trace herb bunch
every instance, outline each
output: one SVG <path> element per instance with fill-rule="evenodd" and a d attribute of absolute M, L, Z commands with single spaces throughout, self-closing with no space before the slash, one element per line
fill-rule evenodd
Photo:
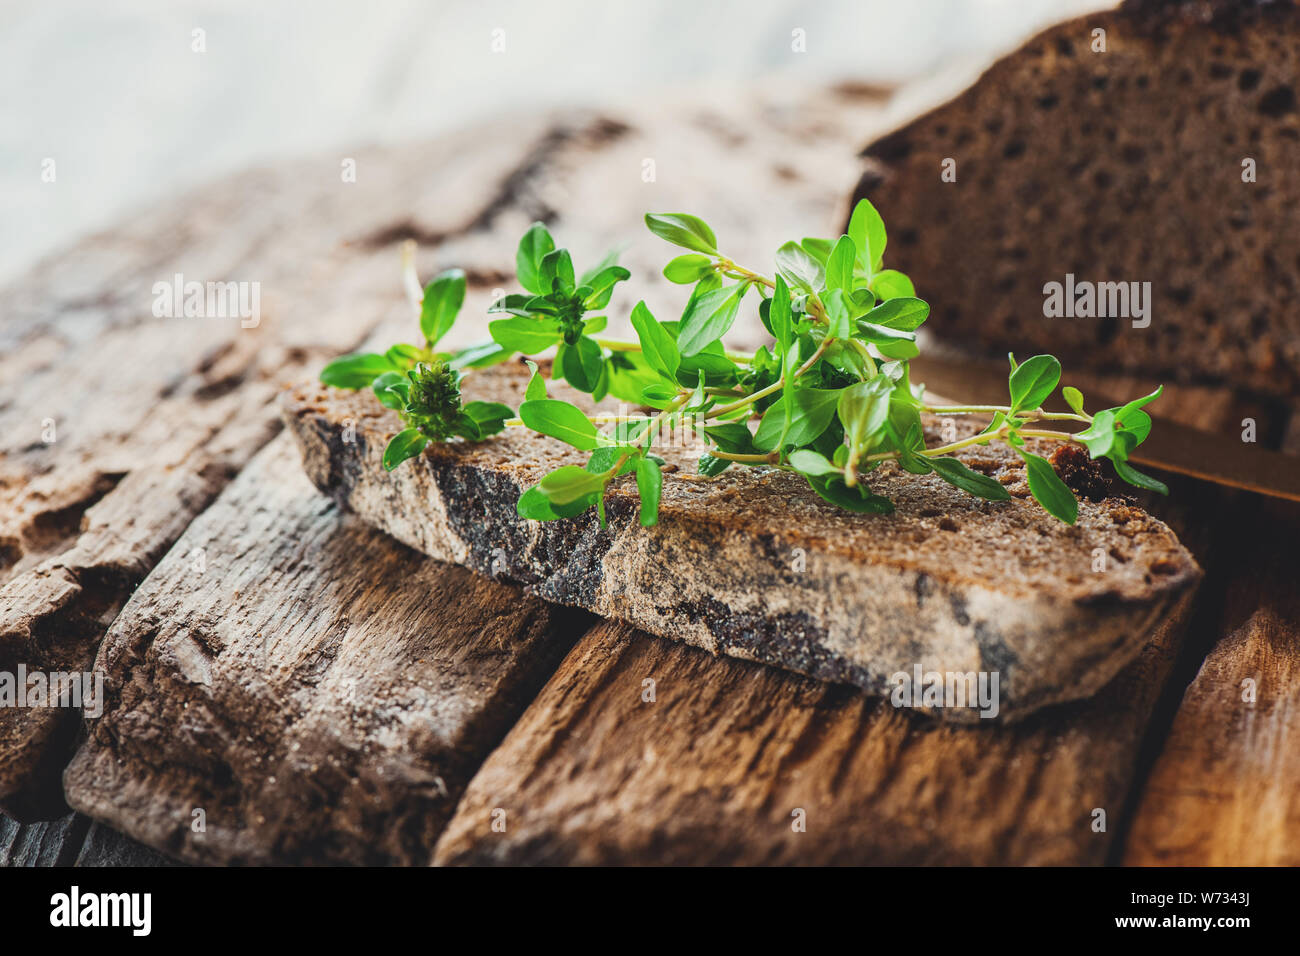
<path fill-rule="evenodd" d="M 918 355 L 917 330 L 930 314 L 907 275 L 884 267 L 886 229 L 874 206 L 862 199 L 853 211 L 846 234 L 834 240 L 807 238 L 778 248 L 771 276 L 749 269 L 719 251 L 713 229 L 692 214 L 646 214 L 645 223 L 653 234 L 688 251 L 667 262 L 665 278 L 693 288 L 678 321 L 661 321 L 640 301 L 630 315 L 637 342 L 602 339 L 606 308 L 617 283 L 630 277 L 613 253 L 581 276 L 542 223 L 533 223 L 518 245 L 515 267 L 524 293 L 509 294 L 492 305 L 491 342 L 449 354 L 435 351 L 464 301 L 465 276 L 453 269 L 427 285 L 419 302 L 424 346 L 398 345 L 385 352 L 347 356 L 326 366 L 321 381 L 344 388 L 372 387 L 381 403 L 398 411 L 407 427 L 390 441 L 383 460 L 389 470 L 421 451 L 429 441 L 481 440 L 509 426 L 526 427 L 590 454 L 586 465 L 562 465 L 522 494 L 518 514 L 543 521 L 576 516 L 594 507 L 604 523 L 604 496 L 610 482 L 634 474 L 643 526 L 656 524 L 662 487 L 661 459 L 653 453 L 656 437 L 690 422 L 708 446 L 698 463 L 699 473 L 712 477 L 735 465 L 786 470 L 799 474 L 822 499 L 852 512 L 889 514 L 894 504 L 871 489 L 869 475 L 887 461 L 916 476 L 931 474 L 970 494 L 996 502 L 1011 497 L 1003 485 L 952 456 L 963 448 L 1003 441 L 1025 461 L 1030 494 L 1047 512 L 1072 525 L 1077 518 L 1078 500 L 1048 461 L 1025 447 L 1029 438 L 1078 443 L 1095 459 L 1108 459 L 1120 480 L 1165 494 L 1165 485 L 1133 468 L 1127 459 L 1149 434 L 1152 420 L 1143 409 L 1162 389 L 1121 406 L 1088 414 L 1078 388 L 1061 388 L 1069 413 L 1043 410 L 1061 382 L 1061 364 L 1050 354 L 1010 362 L 1007 405 L 932 405 L 910 377 L 909 361 Z M 461 371 L 491 365 L 515 354 L 534 355 L 555 347 L 551 375 L 599 401 L 609 394 L 646 410 L 634 416 L 589 415 L 576 405 L 549 396 L 536 363 L 517 416 L 504 404 L 460 401 Z M 977 435 L 927 448 L 921 414 L 990 416 Z M 751 354 L 729 351 L 722 342 L 749 298 L 772 341 Z M 1073 434 L 1041 427 L 1055 420 L 1084 423 L 1089 427 Z"/>

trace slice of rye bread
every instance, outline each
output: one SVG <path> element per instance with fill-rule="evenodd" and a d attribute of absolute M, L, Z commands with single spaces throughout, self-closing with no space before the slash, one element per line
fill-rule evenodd
<path fill-rule="evenodd" d="M 986 503 L 931 477 L 916 477 L 887 464 L 872 475 L 871 485 L 898 505 L 893 516 L 854 515 L 821 501 L 800 477 L 782 471 L 735 466 L 712 480 L 696 474 L 697 449 L 655 446 L 667 463 L 658 527 L 642 528 L 636 516 L 638 496 L 632 475 L 612 482 L 607 495 L 608 528 L 601 528 L 594 512 L 566 521 L 536 522 L 516 516 L 519 494 L 559 464 L 584 464 L 588 455 L 516 426 L 482 443 L 433 445 L 389 474 L 381 466 L 382 452 L 401 422 L 368 392 L 346 392 L 309 382 L 286 391 L 281 404 L 311 480 L 339 503 L 418 551 L 522 584 L 544 599 L 624 620 L 655 634 L 883 694 L 897 671 L 998 671 L 1001 712 L 1006 717 L 1095 692 L 1139 651 L 1161 620 L 1180 610 L 1202 572 L 1166 525 L 1120 498 L 1081 502 L 1077 526 L 1058 523 L 1028 498 L 1023 463 L 1003 447 L 970 448 L 959 455 L 968 465 L 998 478 L 1014 496 L 1010 502 Z M 465 397 L 516 404 L 530 375 L 522 362 L 511 362 L 467 377 Z M 583 405 L 588 398 L 552 381 L 550 394 Z M 940 715 L 958 720 L 975 719 L 974 711 L 955 708 Z M 973 434 L 975 424 L 959 423 L 959 434 Z M 1105 571 L 1092 570 L 1103 555 Z"/>
<path fill-rule="evenodd" d="M 1300 281 L 1300 182 L 1295 175 L 1300 147 L 1300 11 L 1288 0 L 1270 4 L 1221 0 L 1213 3 L 1129 2 L 1117 11 L 1089 15 L 1049 29 L 994 65 L 964 94 L 866 147 L 869 164 L 853 198 L 870 197 L 889 226 L 888 264 L 909 273 L 934 310 L 927 326 L 943 339 L 999 355 L 1009 348 L 1055 352 L 1104 371 L 1125 370 L 1189 382 L 1228 383 L 1249 393 L 1300 396 L 1300 312 L 1294 306 Z M 1151 282 L 1150 327 L 1134 328 L 1129 318 L 1047 318 L 1044 286 L 1070 274 L 1079 281 Z M 940 179 L 944 160 L 955 160 L 956 182 Z M 1105 30 L 1105 52 L 1092 52 L 1093 30 Z M 1254 160 L 1257 182 L 1242 182 L 1245 159 Z"/>

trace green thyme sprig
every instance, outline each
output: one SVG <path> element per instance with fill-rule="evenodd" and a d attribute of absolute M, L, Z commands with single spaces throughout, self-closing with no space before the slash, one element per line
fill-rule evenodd
<path fill-rule="evenodd" d="M 525 294 L 506 295 L 491 308 L 510 317 L 489 323 L 493 341 L 447 356 L 432 351 L 464 299 L 449 272 L 426 287 L 421 305 L 424 350 L 348 357 L 328 366 L 321 380 L 344 387 L 373 386 L 381 402 L 400 411 L 407 426 L 384 454 L 388 468 L 422 450 L 427 441 L 483 438 L 508 426 L 526 427 L 589 453 L 587 464 L 558 467 L 524 492 L 517 506 L 520 516 L 541 520 L 573 517 L 595 507 L 603 524 L 605 491 L 623 475 L 635 475 L 643 525 L 656 524 L 662 487 L 661 459 L 652 452 L 659 435 L 690 422 L 708 444 L 697 470 L 710 477 L 736 465 L 780 469 L 800 474 L 823 499 L 853 512 L 888 514 L 894 504 L 871 489 L 868 476 L 886 460 L 911 474 L 936 476 L 965 492 L 996 502 L 1011 497 L 999 482 L 966 466 L 952 454 L 968 446 L 1005 442 L 1025 461 L 1030 494 L 1050 513 L 1068 524 L 1077 520 L 1078 500 L 1048 461 L 1026 449 L 1030 437 L 1082 445 L 1094 459 L 1109 459 L 1119 479 L 1164 494 L 1166 486 L 1132 468 L 1127 459 L 1150 432 L 1151 420 L 1143 408 L 1162 391 L 1090 415 L 1077 388 L 1060 389 L 1070 412 L 1047 412 L 1043 407 L 1059 388 L 1062 366 L 1052 355 L 1011 362 L 1007 405 L 934 405 L 924 402 L 924 385 L 911 382 L 909 361 L 919 354 L 916 331 L 930 315 L 906 274 L 884 267 L 886 228 L 874 207 L 864 199 L 855 207 L 846 233 L 835 240 L 806 238 L 777 249 L 772 275 L 749 269 L 721 252 L 711 227 L 689 214 L 647 214 L 646 223 L 652 233 L 689 251 L 669 261 L 663 275 L 674 283 L 694 286 L 678 321 L 659 321 L 642 301 L 630 312 L 636 343 L 596 338 L 607 318 L 587 314 L 607 307 L 616 284 L 629 276 L 612 255 L 581 276 L 541 222 L 532 225 L 519 244 L 515 263 Z M 517 417 L 501 404 L 459 403 L 459 368 L 490 364 L 516 353 L 533 355 L 555 347 L 552 376 L 598 399 L 612 395 L 650 410 L 632 418 L 588 414 L 572 403 L 550 398 L 536 363 Z M 722 342 L 751 291 L 771 342 L 752 354 L 732 353 Z M 969 438 L 927 448 L 921 414 L 989 415 L 985 429 Z M 1038 427 L 1055 420 L 1085 423 L 1087 429 L 1073 434 Z M 411 368 L 379 368 L 409 359 Z"/>
<path fill-rule="evenodd" d="M 431 363 L 420 362 L 406 373 L 385 372 L 373 381 L 372 387 L 380 403 L 398 412 L 406 427 L 388 442 L 383 458 L 384 467 L 390 471 L 409 458 L 419 454 L 429 442 L 441 442 L 457 437 L 472 441 L 478 441 L 502 431 L 506 421 L 515 414 L 508 406 L 499 403 L 476 401 L 462 404 L 460 390 L 461 372 L 442 360 Z"/>
<path fill-rule="evenodd" d="M 354 353 L 332 361 L 320 372 L 321 383 L 347 389 L 371 388 L 381 404 L 398 412 L 405 426 L 386 446 L 382 462 L 388 471 L 421 452 L 429 442 L 441 442 L 457 437 L 475 442 L 500 432 L 515 412 L 506 405 L 488 402 L 462 403 L 460 388 L 462 369 L 488 366 L 509 358 L 512 353 L 491 342 L 450 353 L 436 351 L 437 342 L 452 328 L 465 297 L 466 281 L 463 271 L 455 269 L 441 273 L 417 297 L 413 295 L 425 344 L 421 346 L 399 343 L 383 353 Z M 414 282 L 413 252 L 409 244 L 403 250 L 404 270 L 409 282 Z"/>
<path fill-rule="evenodd" d="M 492 305 L 489 312 L 509 314 L 513 317 L 489 323 L 493 340 L 504 349 L 531 354 L 556 346 L 555 367 L 572 386 L 600 400 L 610 391 L 610 367 L 600 343 L 592 336 L 605 328 L 608 319 L 602 315 L 587 317 L 587 313 L 606 307 L 617 283 L 630 277 L 629 270 L 616 264 L 617 253 L 611 253 L 606 259 L 577 278 L 569 250 L 557 248 L 546 226 L 535 222 L 523 236 L 517 251 L 516 262 L 518 280 L 529 294 L 510 294 Z"/>

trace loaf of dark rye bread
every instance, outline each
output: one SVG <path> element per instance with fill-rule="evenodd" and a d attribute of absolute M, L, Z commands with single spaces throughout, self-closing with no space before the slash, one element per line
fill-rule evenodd
<path fill-rule="evenodd" d="M 940 337 L 998 355 L 1010 349 L 1069 353 L 1073 362 L 1104 371 L 1126 370 L 1174 380 L 1232 384 L 1252 393 L 1300 396 L 1300 178 L 1300 111 L 1300 13 L 1290 1 L 1137 2 L 1114 11 L 1089 15 L 1049 29 L 994 65 L 964 94 L 867 147 L 868 165 L 853 198 L 870 197 L 890 227 L 887 261 L 910 275 L 934 309 L 928 327 Z M 1045 317 L 1045 284 L 1066 282 L 1067 273 L 1085 282 L 1151 282 L 1150 326 L 1136 329 L 1126 316 Z M 943 181 L 944 160 L 954 160 L 955 182 Z"/>
<path fill-rule="evenodd" d="M 887 464 L 872 475 L 872 487 L 896 501 L 892 516 L 854 515 L 825 503 L 797 476 L 774 469 L 732 468 L 712 480 L 696 474 L 697 449 L 656 447 L 667 463 L 657 527 L 639 526 L 635 483 L 629 476 L 613 483 L 607 496 L 608 526 L 602 529 L 594 512 L 565 521 L 535 522 L 515 515 L 519 494 L 559 464 L 585 464 L 586 453 L 518 427 L 478 444 L 437 444 L 389 474 L 380 465 L 385 444 L 402 425 L 367 392 L 346 392 L 311 383 L 287 391 L 282 408 L 311 480 L 339 503 L 418 551 L 522 584 L 543 599 L 584 608 L 696 646 L 887 694 L 898 672 L 999 672 L 1000 716 L 1015 717 L 1043 705 L 1090 695 L 1108 681 L 1184 603 L 1201 571 L 1167 526 L 1122 499 L 1082 500 L 1076 526 L 1058 523 L 1028 498 L 1022 461 L 1002 447 L 971 447 L 958 457 L 1008 486 L 1013 500 L 994 503 L 971 497 L 931 476 L 917 478 Z M 466 398 L 518 403 L 530 373 L 520 361 L 473 373 L 465 382 Z M 552 395 L 582 405 L 589 400 L 563 383 L 549 383 Z M 975 719 L 976 710 L 956 708 L 939 715 L 960 720 Z"/>

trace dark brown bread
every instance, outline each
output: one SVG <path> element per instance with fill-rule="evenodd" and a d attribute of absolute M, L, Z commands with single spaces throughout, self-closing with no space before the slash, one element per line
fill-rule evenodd
<path fill-rule="evenodd" d="M 1007 486 L 1013 500 L 994 503 L 974 498 L 931 476 L 911 476 L 888 464 L 872 474 L 872 487 L 897 503 L 893 516 L 854 515 L 821 501 L 800 477 L 774 469 L 732 468 L 713 480 L 695 474 L 697 450 L 657 448 L 667 462 L 659 526 L 646 530 L 636 522 L 637 491 L 630 476 L 612 484 L 606 499 L 610 526 L 601 529 L 593 512 L 567 521 L 538 523 L 516 517 L 519 493 L 559 464 L 583 464 L 587 455 L 519 427 L 480 444 L 435 445 L 389 474 L 380 465 L 384 447 L 401 423 L 369 394 L 338 391 L 311 383 L 285 395 L 285 418 L 302 451 L 306 473 L 320 489 L 398 539 L 428 554 L 517 582 L 546 600 L 573 605 L 720 653 L 754 660 L 884 693 L 892 675 L 920 665 L 927 671 L 999 671 L 1002 714 L 1009 716 L 1095 692 L 1143 647 L 1155 627 L 1178 607 L 1200 576 L 1198 565 L 1165 525 L 1120 497 L 1081 501 L 1077 526 L 1066 526 L 1029 500 L 1022 461 L 1003 446 L 966 448 L 958 457 Z M 474 373 L 466 383 L 466 397 L 516 403 L 529 375 L 521 362 Z M 581 403 L 585 399 L 562 383 L 549 383 L 553 396 Z M 1035 441 L 1032 450 L 1048 456 L 1054 446 Z M 971 434 L 976 425 L 964 422 L 957 434 Z M 940 714 L 970 720 L 973 711 Z"/>
<path fill-rule="evenodd" d="M 1300 14 L 1292 4 L 1222 0 L 1216 3 L 1133 3 L 1051 28 L 993 66 L 965 94 L 867 147 L 870 165 L 855 191 L 877 205 L 890 229 L 888 263 L 909 273 L 934 310 L 928 329 L 988 353 L 1050 351 L 1101 371 L 1123 370 L 1190 382 L 1229 383 L 1255 393 L 1300 396 L 1300 311 L 1295 308 L 1300 277 L 1300 116 Z M 1068 275 L 1091 282 L 1151 282 L 1150 327 L 1136 329 L 1128 317 L 1046 318 L 1044 285 Z M 943 160 L 955 160 L 956 182 L 941 181 Z M 1257 182 L 1243 182 L 1243 161 L 1253 160 Z M 1093 52 L 1094 30 L 1105 30 L 1105 52 Z"/>

